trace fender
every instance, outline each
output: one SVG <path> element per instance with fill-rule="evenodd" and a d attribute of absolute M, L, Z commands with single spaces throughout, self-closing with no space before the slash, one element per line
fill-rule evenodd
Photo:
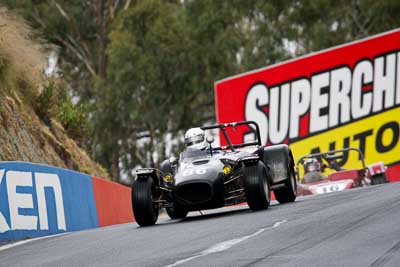
<path fill-rule="evenodd" d="M 259 156 L 255 155 L 250 155 L 252 156 L 247 156 L 240 159 L 244 164 L 247 168 L 247 166 L 252 166 L 256 164 L 257 164 L 260 159 Z"/>
<path fill-rule="evenodd" d="M 283 182 L 286 180 L 288 169 L 289 168 L 293 167 L 293 161 L 290 149 L 288 145 L 284 144 L 276 145 L 265 147 L 264 146 L 263 157 L 265 165 L 268 165 L 271 170 L 273 174 L 273 185 Z"/>
<path fill-rule="evenodd" d="M 136 170 L 137 180 L 143 180 L 141 181 L 147 180 L 150 176 L 154 180 L 157 186 L 160 186 L 160 183 L 162 175 L 161 171 L 157 169 L 153 168 L 144 168 Z"/>

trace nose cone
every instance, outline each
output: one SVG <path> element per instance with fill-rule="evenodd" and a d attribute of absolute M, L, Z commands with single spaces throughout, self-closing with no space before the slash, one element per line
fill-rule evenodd
<path fill-rule="evenodd" d="M 196 166 L 192 166 L 194 167 L 189 167 L 182 170 L 178 172 L 175 176 L 175 185 L 180 185 L 178 184 L 186 183 L 192 181 L 207 181 L 205 182 L 213 181 L 218 178 L 220 171 L 217 171 L 216 168 L 212 168 L 209 166 L 202 166 L 200 167 Z"/>
<path fill-rule="evenodd" d="M 205 182 L 186 182 L 188 183 L 183 183 L 176 187 L 175 194 L 176 198 L 181 204 L 186 205 L 195 205 L 208 202 L 212 199 L 213 193 L 213 185 L 209 183 Z"/>
<path fill-rule="evenodd" d="M 224 202 L 224 175 L 221 167 L 220 170 L 212 166 L 206 164 L 199 166 L 190 166 L 178 172 L 175 177 L 174 192 L 176 201 L 192 210 L 223 206 Z"/>

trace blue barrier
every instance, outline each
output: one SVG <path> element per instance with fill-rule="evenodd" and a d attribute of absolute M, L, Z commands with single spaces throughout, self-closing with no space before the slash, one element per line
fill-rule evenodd
<path fill-rule="evenodd" d="M 14 240 L 86 229 L 98 227 L 98 220 L 93 190 L 92 179 L 89 175 L 50 166 L 21 162 L 0 162 L 0 241 Z"/>

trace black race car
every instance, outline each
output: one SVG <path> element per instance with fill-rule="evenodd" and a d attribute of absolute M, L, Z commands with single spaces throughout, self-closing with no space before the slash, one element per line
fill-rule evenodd
<path fill-rule="evenodd" d="M 191 211 L 212 209 L 246 202 L 252 211 L 267 209 L 270 203 L 270 193 L 273 189 L 277 202 L 282 203 L 293 202 L 296 198 L 296 183 L 293 158 L 290 148 L 285 144 L 266 147 L 261 145 L 259 127 L 255 122 L 251 121 L 238 122 L 201 127 L 202 130 L 220 129 L 228 145 L 219 147 L 212 147 L 213 138 L 207 137 L 208 148 L 204 150 L 187 148 L 176 162 L 165 160 L 161 165 L 160 169 L 148 168 L 140 169 L 136 171 L 137 176 L 132 185 L 132 206 L 136 221 L 141 226 L 153 225 L 157 221 L 159 210 L 164 207 L 171 219 L 184 218 Z M 234 128 L 242 125 L 255 131 L 256 140 L 233 145 L 227 133 L 228 128 Z M 245 147 L 252 147 L 251 152 L 243 151 Z"/>

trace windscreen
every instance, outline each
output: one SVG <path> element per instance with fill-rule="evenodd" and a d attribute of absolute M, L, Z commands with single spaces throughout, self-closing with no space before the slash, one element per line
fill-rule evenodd
<path fill-rule="evenodd" d="M 182 162 L 192 161 L 198 159 L 208 157 L 211 155 L 207 152 L 207 149 L 203 150 L 192 148 L 187 148 L 181 153 L 180 160 Z"/>

